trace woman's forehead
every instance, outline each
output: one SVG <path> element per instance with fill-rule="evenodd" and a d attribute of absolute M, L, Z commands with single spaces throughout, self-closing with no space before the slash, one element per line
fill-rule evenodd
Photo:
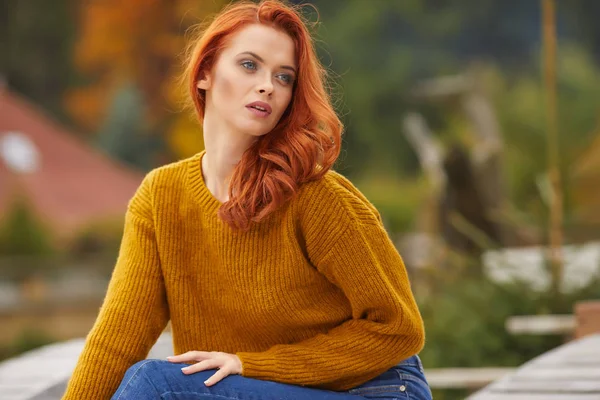
<path fill-rule="evenodd" d="M 254 53 L 260 57 L 266 62 L 269 63 L 290 65 L 296 67 L 295 62 L 295 45 L 292 39 L 287 33 L 265 25 L 259 24 L 253 24 L 244 27 L 230 37 L 226 51 L 234 56 L 246 52 Z"/>

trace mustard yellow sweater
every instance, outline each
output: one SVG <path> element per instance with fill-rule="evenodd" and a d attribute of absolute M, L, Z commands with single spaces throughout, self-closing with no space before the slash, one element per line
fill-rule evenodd
<path fill-rule="evenodd" d="M 238 355 L 243 365 L 243 375 L 247 377 L 335 390 L 345 390 L 366 382 L 402 360 L 419 352 L 424 343 L 424 328 L 402 260 L 383 227 L 378 211 L 346 178 L 331 170 L 320 180 L 304 184 L 295 197 L 261 223 L 244 232 L 233 230 L 216 216 L 220 203 L 204 185 L 201 167 L 202 152 L 188 159 L 153 170 L 147 175 L 128 206 L 121 248 L 106 296 L 63 398 L 68 400 L 110 399 L 130 365 L 145 358 L 170 319 L 175 355 L 192 350 L 227 352 Z"/>

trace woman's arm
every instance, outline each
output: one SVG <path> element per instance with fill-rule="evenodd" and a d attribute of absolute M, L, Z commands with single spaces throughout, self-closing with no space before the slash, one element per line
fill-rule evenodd
<path fill-rule="evenodd" d="M 136 362 L 146 357 L 149 351 L 167 324 L 169 317 L 168 308 L 153 224 L 152 217 L 151 174 L 144 181 L 129 204 L 125 219 L 125 227 L 118 258 L 104 301 L 96 321 L 86 340 L 85 346 L 67 388 L 63 400 L 98 399 L 109 399 L 117 388 L 127 369 Z"/>
<path fill-rule="evenodd" d="M 330 281 L 341 289 L 349 300 L 353 317 L 328 332 L 298 343 L 275 346 L 265 352 L 253 353 L 237 353 L 243 364 L 243 376 L 337 390 L 345 390 L 361 384 L 385 371 L 398 362 L 419 352 L 424 343 L 424 332 L 423 323 L 413 296 L 403 261 L 388 236 L 376 211 L 360 194 L 340 186 L 335 190 L 312 196 L 313 207 L 305 224 L 307 251 L 312 262 Z"/>

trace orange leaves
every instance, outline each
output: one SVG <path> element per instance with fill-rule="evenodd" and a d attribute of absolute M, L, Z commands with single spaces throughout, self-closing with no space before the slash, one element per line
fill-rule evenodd
<path fill-rule="evenodd" d="M 198 144 L 182 144 L 180 138 L 200 136 L 200 130 L 184 120 L 189 118 L 188 114 L 181 116 L 181 107 L 178 102 L 185 93 L 172 93 L 182 89 L 172 86 L 181 69 L 179 56 L 185 44 L 184 34 L 191 25 L 199 23 L 209 14 L 218 11 L 224 2 L 220 1 L 182 0 L 89 0 L 81 3 L 79 29 L 73 56 L 76 69 L 91 83 L 87 86 L 78 88 L 66 94 L 65 104 L 72 117 L 83 128 L 92 132 L 96 131 L 102 122 L 104 114 L 113 93 L 118 86 L 126 82 L 134 83 L 143 94 L 147 126 L 154 127 L 162 126 L 179 133 L 177 140 L 166 140 L 167 143 L 180 143 L 174 147 L 181 149 L 198 148 Z M 196 129 L 193 135 L 181 133 L 181 129 Z M 173 149 L 178 156 L 182 151 Z M 185 119 L 176 122 L 180 117 Z"/>
<path fill-rule="evenodd" d="M 98 124 L 103 120 L 105 112 L 105 107 L 110 99 L 111 91 L 108 85 L 97 84 L 85 87 L 70 90 L 66 93 L 64 101 L 65 107 L 69 112 L 74 122 L 81 128 L 86 131 L 90 132 L 94 131 L 98 128 Z"/>

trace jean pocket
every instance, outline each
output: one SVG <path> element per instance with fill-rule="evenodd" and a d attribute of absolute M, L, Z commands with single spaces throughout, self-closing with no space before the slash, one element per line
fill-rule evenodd
<path fill-rule="evenodd" d="M 379 385 L 360 387 L 349 390 L 349 394 L 361 396 L 368 399 L 389 400 L 407 400 L 411 398 L 407 396 L 408 386 L 405 382 L 399 380 L 398 384 L 390 385 Z"/>
<path fill-rule="evenodd" d="M 432 400 L 432 395 L 427 383 L 421 379 L 412 375 L 406 374 L 400 374 L 396 384 L 363 386 L 349 390 L 349 394 L 361 396 L 367 399 L 388 400 Z"/>
<path fill-rule="evenodd" d="M 361 396 L 367 399 L 390 400 L 432 400 L 432 394 L 424 374 L 419 360 L 414 357 L 404 361 L 384 372 L 378 376 L 348 391 L 349 394 Z"/>
<path fill-rule="evenodd" d="M 400 379 L 403 381 L 406 388 L 407 397 L 405 398 L 412 400 L 432 400 L 432 394 L 428 384 L 425 380 L 413 375 L 400 373 Z"/>

